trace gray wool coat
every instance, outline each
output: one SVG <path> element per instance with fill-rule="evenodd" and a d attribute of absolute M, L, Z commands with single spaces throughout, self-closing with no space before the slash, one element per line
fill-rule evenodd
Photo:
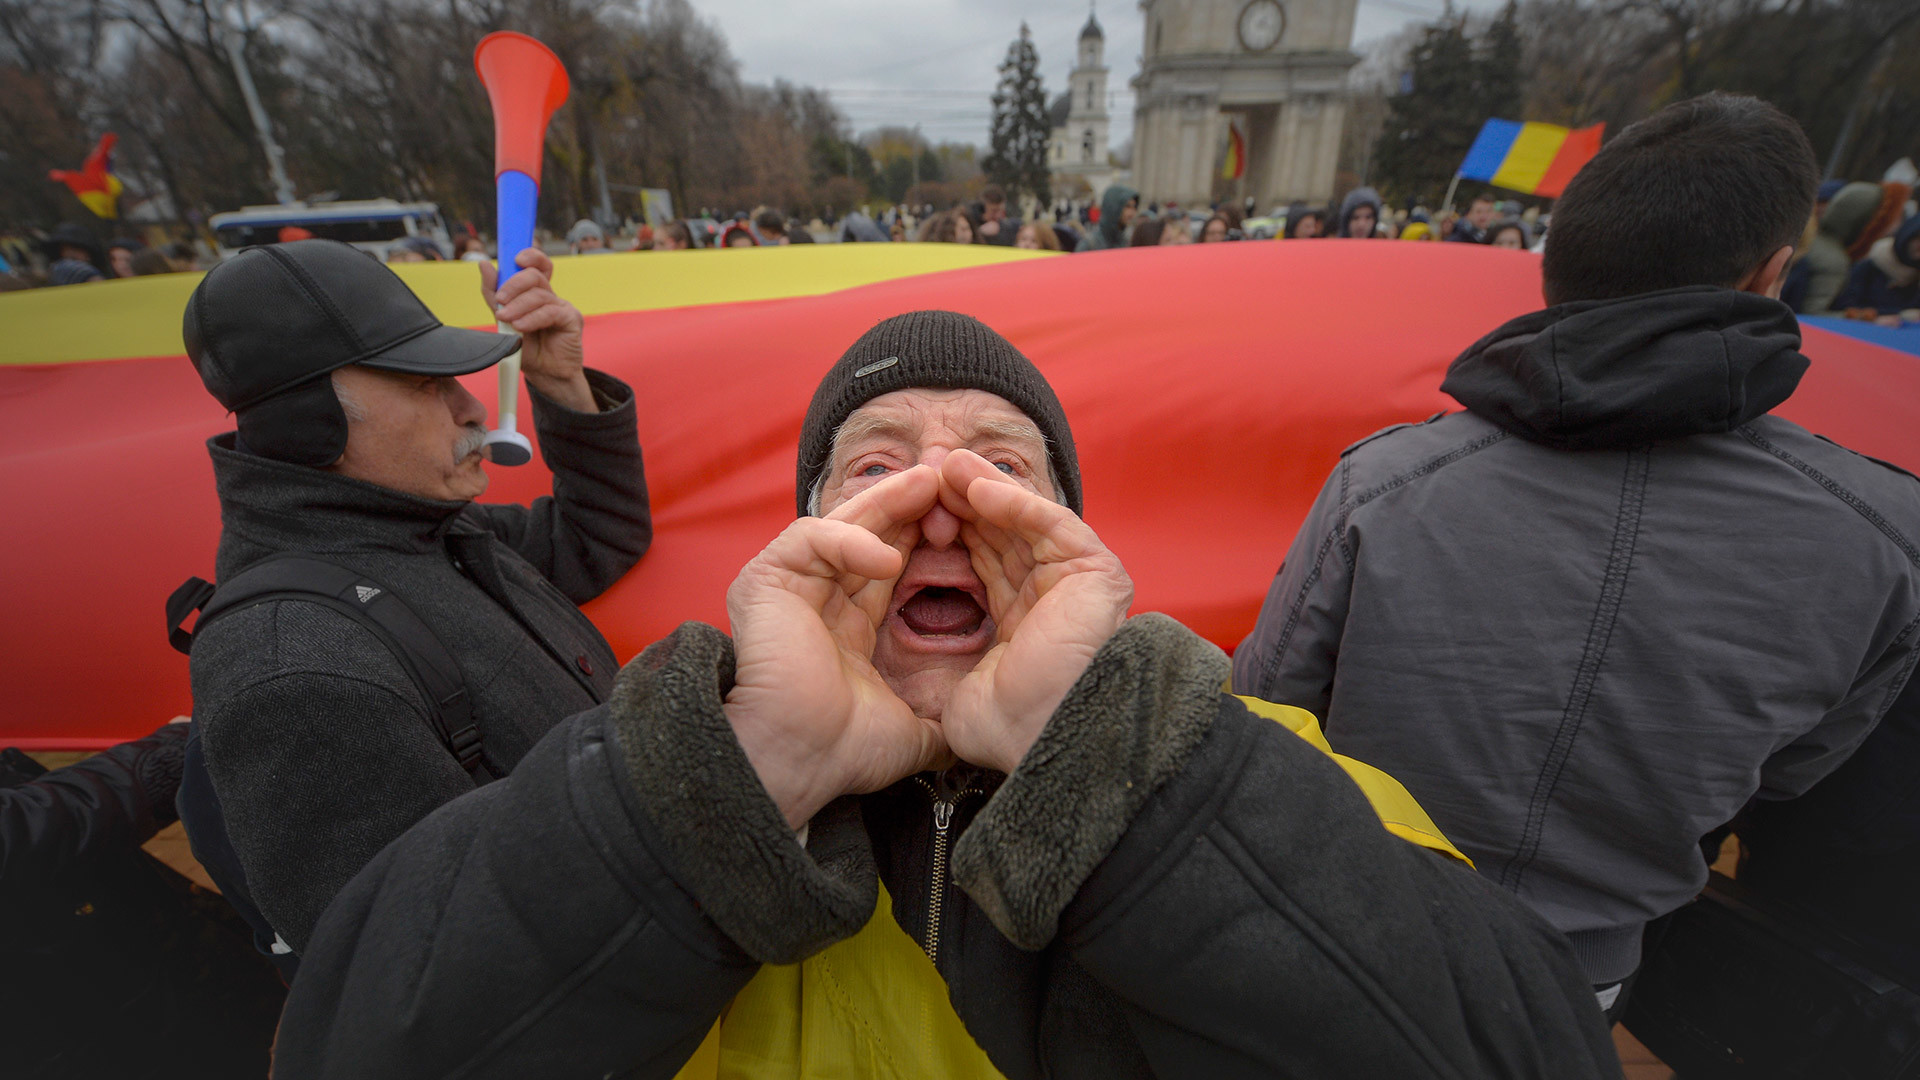
<path fill-rule="evenodd" d="M 632 391 L 615 378 L 588 372 L 602 413 L 579 414 L 530 391 L 541 454 L 554 474 L 553 495 L 524 506 L 430 500 L 237 451 L 231 433 L 209 442 L 224 523 L 216 565 L 219 581 L 276 552 L 307 552 L 348 567 L 395 591 L 457 657 L 490 763 L 505 773 L 560 719 L 606 700 L 618 665 L 610 646 L 577 607 L 607 589 L 639 559 L 651 541 L 651 524 Z M 382 848 L 434 809 L 474 787 L 474 781 L 436 738 L 418 688 L 383 643 L 351 619 L 317 604 L 277 600 L 225 616 L 197 637 L 191 655 L 192 692 L 207 765 L 253 897 L 273 928 L 298 952 L 333 895 Z"/>

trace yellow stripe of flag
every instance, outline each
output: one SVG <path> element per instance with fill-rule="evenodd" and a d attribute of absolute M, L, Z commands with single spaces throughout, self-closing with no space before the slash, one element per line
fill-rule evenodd
<path fill-rule="evenodd" d="M 1562 126 L 1540 123 L 1528 122 L 1523 124 L 1500 168 L 1490 182 L 1496 186 L 1523 192 L 1535 191 L 1567 138 L 1568 129 Z"/>
<path fill-rule="evenodd" d="M 586 315 L 814 295 L 912 275 L 1050 255 L 991 245 L 848 243 L 746 249 L 557 257 L 555 272 L 557 290 Z M 184 352 L 181 325 L 185 302 L 202 274 L 165 274 L 86 284 L 19 291 L 0 295 L 0 323 L 10 331 L 0 366 L 178 355 Z M 491 326 L 490 314 L 478 297 L 479 269 L 467 262 L 402 264 L 393 268 L 438 318 L 451 325 Z"/>

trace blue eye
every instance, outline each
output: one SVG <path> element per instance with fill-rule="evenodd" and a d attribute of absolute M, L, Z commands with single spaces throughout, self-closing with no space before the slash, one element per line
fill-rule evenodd
<path fill-rule="evenodd" d="M 1014 467 L 1011 463 L 1005 462 L 995 462 L 995 467 L 1004 473 L 1010 475 L 1014 475 L 1015 471 Z"/>
<path fill-rule="evenodd" d="M 874 464 L 861 471 L 860 475 L 870 477 L 885 475 L 888 470 L 886 466 L 878 464 Z"/>

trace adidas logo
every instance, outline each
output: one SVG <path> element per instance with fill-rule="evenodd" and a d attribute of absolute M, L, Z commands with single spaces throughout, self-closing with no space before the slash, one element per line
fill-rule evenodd
<path fill-rule="evenodd" d="M 364 604 L 369 602 L 381 593 L 380 588 L 363 585 L 356 585 L 355 589 L 359 602 Z"/>

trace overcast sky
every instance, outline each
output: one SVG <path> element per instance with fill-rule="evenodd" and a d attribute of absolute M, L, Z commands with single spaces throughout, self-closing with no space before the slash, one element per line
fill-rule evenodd
<path fill-rule="evenodd" d="M 765 83 L 776 78 L 827 89 L 859 132 L 883 125 L 919 126 L 928 140 L 986 143 L 991 94 L 1000 64 L 1023 19 L 1030 25 L 1049 97 L 1060 93 L 1073 66 L 1078 33 L 1089 13 L 1083 0 L 720 0 L 690 0 L 697 9 L 721 27 L 747 81 Z M 1097 13 L 1105 31 L 1113 144 L 1118 145 L 1131 138 L 1133 95 L 1127 83 L 1138 70 L 1145 20 L 1135 0 L 1101 0 Z M 1355 44 L 1392 33 L 1411 20 L 1438 16 L 1442 0 L 1360 0 L 1356 18 Z M 1469 8 L 1497 7 L 1501 0 L 1466 0 Z"/>

